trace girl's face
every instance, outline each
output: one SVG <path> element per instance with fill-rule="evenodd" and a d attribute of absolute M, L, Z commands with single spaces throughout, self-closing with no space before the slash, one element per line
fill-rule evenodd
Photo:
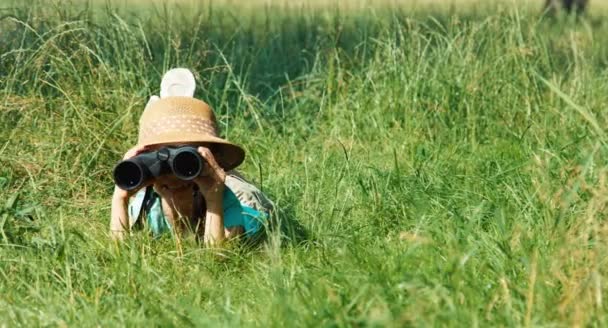
<path fill-rule="evenodd" d="M 172 174 L 168 174 L 156 178 L 154 184 L 154 189 L 162 195 L 175 197 L 187 193 L 191 193 L 195 185 L 194 181 L 185 181 L 178 178 Z M 154 151 L 164 147 L 170 147 L 193 146 L 197 147 L 200 146 L 209 146 L 205 144 L 199 143 L 197 144 L 173 144 L 157 145 L 149 147 L 149 151 Z M 204 175 L 207 172 L 203 172 Z"/>
<path fill-rule="evenodd" d="M 185 181 L 178 178 L 171 174 L 169 174 L 156 178 L 154 185 L 154 188 L 158 191 L 162 193 L 180 193 L 186 191 L 192 191 L 194 184 L 192 181 Z"/>

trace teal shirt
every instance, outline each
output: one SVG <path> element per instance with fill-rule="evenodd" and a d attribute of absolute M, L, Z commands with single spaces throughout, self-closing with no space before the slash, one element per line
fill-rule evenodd
<path fill-rule="evenodd" d="M 263 212 L 241 203 L 235 194 L 227 187 L 225 187 L 223 197 L 224 221 L 224 227 L 229 228 L 239 226 L 243 226 L 246 236 L 252 236 L 261 230 L 265 221 L 268 219 L 268 213 Z M 171 231 L 171 226 L 165 217 L 162 208 L 160 196 L 152 191 L 152 204 L 149 211 L 146 214 L 147 225 L 155 237 Z M 138 213 L 140 213 L 143 205 L 145 194 L 145 189 L 138 192 L 131 200 L 129 204 L 128 211 L 130 219 L 130 225 L 133 226 L 137 220 Z"/>

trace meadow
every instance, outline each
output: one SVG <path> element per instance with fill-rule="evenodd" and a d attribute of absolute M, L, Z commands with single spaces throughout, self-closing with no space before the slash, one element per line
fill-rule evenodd
<path fill-rule="evenodd" d="M 608 8 L 594 0 L 585 17 L 543 17 L 539 3 L 508 1 L 358 1 L 297 3 L 276 1 L 149 2 L 133 0 L 112 2 L 36 1 L 26 5 L 16 1 L 0 4 L 0 326 L 260 326 L 264 327 L 543 326 L 608 327 L 608 28 Z M 158 94 L 161 75 L 171 67 L 187 67 L 196 73 L 197 97 L 214 106 L 225 138 L 244 146 L 248 155 L 241 170 L 273 199 L 279 209 L 265 240 L 257 245 L 228 245 L 226 249 L 204 248 L 192 239 L 156 238 L 138 231 L 121 244 L 108 238 L 112 167 L 136 141 L 138 118 L 150 95 Z"/>

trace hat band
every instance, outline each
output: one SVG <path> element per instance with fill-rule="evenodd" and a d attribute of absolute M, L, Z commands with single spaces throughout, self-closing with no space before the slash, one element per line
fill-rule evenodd
<path fill-rule="evenodd" d="M 205 135 L 217 136 L 217 130 L 213 121 L 200 118 L 199 116 L 191 115 L 175 115 L 149 122 L 143 126 L 141 126 L 139 138 L 142 140 L 155 137 L 156 136 L 172 132 L 206 134 Z"/>

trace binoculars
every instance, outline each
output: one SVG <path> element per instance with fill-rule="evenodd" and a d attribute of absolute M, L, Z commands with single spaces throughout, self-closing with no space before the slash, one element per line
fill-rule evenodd
<path fill-rule="evenodd" d="M 152 179 L 167 174 L 172 173 L 181 180 L 191 180 L 195 178 L 200 174 L 204 167 L 205 161 L 195 147 L 187 146 L 175 148 L 165 147 L 156 151 L 144 153 L 118 163 L 114 169 L 113 174 L 115 184 L 122 189 L 127 191 L 136 189 L 148 183 Z"/>

